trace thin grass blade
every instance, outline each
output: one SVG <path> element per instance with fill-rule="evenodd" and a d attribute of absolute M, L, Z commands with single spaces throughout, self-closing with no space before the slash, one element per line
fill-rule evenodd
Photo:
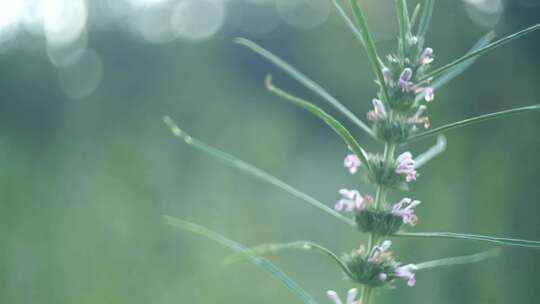
<path fill-rule="evenodd" d="M 451 266 L 463 264 L 468 264 L 481 262 L 487 259 L 497 257 L 501 251 L 498 249 L 492 250 L 483 252 L 471 255 L 454 257 L 439 259 L 416 264 L 418 270 L 421 270 L 433 268 L 445 266 Z"/>
<path fill-rule="evenodd" d="M 350 274 L 350 270 L 337 255 L 328 249 L 318 244 L 307 241 L 298 241 L 298 242 L 270 244 L 265 244 L 253 247 L 247 248 L 244 252 L 236 254 L 228 258 L 224 262 L 225 265 L 229 265 L 253 256 L 260 256 L 278 253 L 284 251 L 315 251 L 333 260 L 345 273 Z"/>
<path fill-rule="evenodd" d="M 479 56 L 473 57 L 453 67 L 438 77 L 430 83 L 430 87 L 436 90 L 443 86 L 467 70 L 471 66 L 475 63 Z M 475 44 L 469 51 L 468 53 L 471 53 L 487 45 L 494 39 L 496 35 L 494 31 L 490 31 L 479 39 Z M 416 99 L 417 103 L 424 99 L 424 94 L 419 94 Z"/>
<path fill-rule="evenodd" d="M 467 54 L 456 60 L 433 71 L 424 76 L 425 77 L 419 81 L 422 82 L 440 75 L 446 71 L 459 64 L 471 58 L 481 55 L 497 48 L 515 40 L 521 37 L 534 32 L 540 28 L 540 23 L 532 26 L 508 36 L 491 43 L 488 45 L 473 52 Z"/>
<path fill-rule="evenodd" d="M 362 35 L 354 24 L 354 23 L 349 17 L 343 8 L 339 3 L 337 0 L 332 0 L 333 5 L 335 6 L 339 14 L 344 21 L 347 26 L 351 30 L 353 34 L 361 43 L 365 48 L 365 43 L 363 39 Z"/>
<path fill-rule="evenodd" d="M 219 234 L 205 227 L 193 223 L 169 216 L 164 216 L 165 223 L 171 226 L 200 235 L 216 242 L 236 252 L 242 253 L 246 251 L 246 248 L 242 245 Z M 291 279 L 281 270 L 268 260 L 260 257 L 253 256 L 249 256 L 249 260 L 256 266 L 268 273 L 286 287 L 289 291 L 295 295 L 305 303 L 310 304 L 317 304 L 314 298 Z"/>
<path fill-rule="evenodd" d="M 427 32 L 428 29 L 431 21 L 434 9 L 434 0 L 425 0 L 424 2 L 422 14 L 419 23 L 417 32 L 417 36 L 420 37 L 424 37 Z"/>
<path fill-rule="evenodd" d="M 262 181 L 272 185 L 317 208 L 352 226 L 356 225 L 354 221 L 344 216 L 338 212 L 312 197 L 306 194 L 264 171 L 233 156 L 211 146 L 192 137 L 180 129 L 170 117 L 165 116 L 163 120 L 170 129 L 174 136 L 179 138 L 188 145 L 204 153 L 229 166 L 237 169 L 252 176 L 257 178 Z"/>
<path fill-rule="evenodd" d="M 540 241 L 525 240 L 521 239 L 516 239 L 495 237 L 480 235 L 466 234 L 446 232 L 399 232 L 394 235 L 400 237 L 426 238 L 443 239 L 453 239 L 466 240 L 491 243 L 501 246 L 519 247 L 533 249 L 540 249 Z"/>
<path fill-rule="evenodd" d="M 415 7 L 415 8 L 411 17 L 410 24 L 410 31 L 412 31 L 412 29 L 416 24 L 416 23 L 418 20 L 419 13 L 421 8 L 421 4 L 419 2 Z"/>
<path fill-rule="evenodd" d="M 421 139 L 431 136 L 440 134 L 446 132 L 450 130 L 485 121 L 500 118 L 517 114 L 533 112 L 540 111 L 540 104 L 535 105 L 523 107 L 482 115 L 475 117 L 452 123 L 421 133 L 414 135 L 410 138 L 408 142 L 412 142 Z"/>
<path fill-rule="evenodd" d="M 425 152 L 417 156 L 414 167 L 417 169 L 421 167 L 428 162 L 446 150 L 447 142 L 445 135 L 440 135 L 437 137 L 437 141 L 435 145 L 434 145 Z"/>
<path fill-rule="evenodd" d="M 269 91 L 298 106 L 310 112 L 320 118 L 338 134 L 348 146 L 359 158 L 366 167 L 370 170 L 367 153 L 361 147 L 348 130 L 337 120 L 313 104 L 309 102 L 292 95 L 273 85 L 271 81 L 271 76 L 269 75 L 266 80 L 266 86 Z"/>
<path fill-rule="evenodd" d="M 362 11 L 356 0 L 350 0 L 351 5 L 354 16 L 359 30 L 362 37 L 369 60 L 376 75 L 377 80 L 380 85 L 382 89 L 383 97 L 387 103 L 390 99 L 387 87 L 383 76 L 381 62 L 376 49 L 375 44 Z"/>
<path fill-rule="evenodd" d="M 341 103 L 324 89 L 304 74 L 277 56 L 253 42 L 243 38 L 236 38 L 235 42 L 253 51 L 269 61 L 310 90 L 328 102 L 344 115 L 357 126 L 373 138 L 376 138 L 370 127 L 366 125 L 363 121 L 356 116 Z"/>
<path fill-rule="evenodd" d="M 410 22 L 408 13 L 407 4 L 406 0 L 396 0 L 396 9 L 398 18 L 399 30 L 400 39 L 399 48 L 402 58 L 405 58 L 405 46 L 407 43 L 407 35 L 410 30 Z"/>

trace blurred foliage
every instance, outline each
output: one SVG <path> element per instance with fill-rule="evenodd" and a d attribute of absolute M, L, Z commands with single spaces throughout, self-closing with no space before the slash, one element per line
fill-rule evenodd
<path fill-rule="evenodd" d="M 239 27 L 198 43 L 176 41 L 160 44 L 145 43 L 113 27 L 88 32 L 88 45 L 100 56 L 104 72 L 98 89 L 83 99 L 69 99 L 59 84 L 58 72 L 40 47 L 27 47 L 24 41 L 0 54 L 0 167 L 0 303 L 298 303 L 296 299 L 270 277 L 247 263 L 224 269 L 219 262 L 232 253 L 212 242 L 166 227 L 160 219 L 164 213 L 201 224 L 249 246 L 267 242 L 313 241 L 339 252 L 347 252 L 365 239 L 358 232 L 296 199 L 207 158 L 178 142 L 160 120 L 163 115 L 170 115 L 191 134 L 264 169 L 330 205 L 338 198 L 337 189 L 345 187 L 367 192 L 374 190 L 361 184 L 341 167 L 346 148 L 321 121 L 267 93 L 262 84 L 265 75 L 272 72 L 276 82 L 298 95 L 313 100 L 340 118 L 332 109 L 256 55 L 232 43 L 232 38 L 247 32 Z M 418 210 L 420 224 L 413 230 L 466 232 L 540 240 L 539 115 L 530 114 L 493 121 L 448 133 L 448 151 L 423 168 L 409 195 L 424 202 Z M 436 101 L 430 105 L 429 114 L 434 126 L 475 115 L 540 102 L 540 34 L 536 33 L 479 59 L 464 75 L 437 92 Z M 334 11 L 326 23 L 311 30 L 297 30 L 283 25 L 267 36 L 250 37 L 302 70 L 363 118 L 376 89 L 365 53 Z M 537 303 L 540 265 L 539 252 L 505 248 L 500 258 L 472 266 L 461 266 L 419 273 L 417 287 L 380 291 L 376 303 Z M 488 29 L 474 24 L 460 1 L 438 1 L 429 37 L 440 65 L 463 54 Z M 324 304 L 326 289 L 345 290 L 352 286 L 329 259 L 303 253 L 288 253 L 271 259 Z M 417 262 L 446 256 L 471 254 L 487 246 L 459 241 L 395 239 L 400 261 Z M 510 0 L 495 29 L 501 36 L 539 22 L 540 7 L 527 7 Z M 374 5 L 367 14 L 382 52 L 394 48 L 395 23 L 392 8 Z M 358 139 L 372 151 L 382 148 L 358 130 Z M 433 143 L 434 138 L 409 147 L 416 155 Z M 257 14 L 273 14 L 271 7 Z M 391 198 L 397 200 L 402 194 L 393 192 Z"/>

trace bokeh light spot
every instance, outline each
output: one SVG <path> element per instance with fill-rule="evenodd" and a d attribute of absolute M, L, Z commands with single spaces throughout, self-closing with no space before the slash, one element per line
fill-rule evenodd
<path fill-rule="evenodd" d="M 300 29 L 312 29 L 324 23 L 329 18 L 330 10 L 329 1 L 325 0 L 276 0 L 276 3 L 278 11 L 287 24 Z"/>
<path fill-rule="evenodd" d="M 59 73 L 60 86 L 69 97 L 75 99 L 81 99 L 87 97 L 96 90 L 102 80 L 103 72 L 103 64 L 98 54 L 91 50 L 85 50 L 79 57 L 79 58 L 70 64 L 60 68 Z"/>
<path fill-rule="evenodd" d="M 221 28 L 224 22 L 226 12 L 224 3 L 220 1 L 198 0 L 185 0 L 176 5 L 171 21 L 171 24 L 179 38 L 190 40 L 201 40 L 209 38 L 217 33 Z"/>

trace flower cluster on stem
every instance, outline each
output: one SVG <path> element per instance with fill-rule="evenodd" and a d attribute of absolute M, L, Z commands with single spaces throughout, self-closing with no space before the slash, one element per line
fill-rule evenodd
<path fill-rule="evenodd" d="M 369 195 L 362 195 L 356 190 L 340 189 L 341 197 L 334 206 L 337 211 L 353 212 L 360 230 L 370 233 L 367 248 L 362 247 L 347 258 L 352 274 L 350 279 L 363 285 L 361 296 L 364 304 L 369 304 L 371 289 L 391 282 L 397 278 L 406 279 L 409 286 L 414 286 L 416 282 L 414 271 L 418 268 L 413 264 L 403 264 L 396 262 L 389 251 L 390 241 L 385 241 L 375 246 L 381 236 L 394 234 L 403 225 L 415 226 L 419 220 L 414 210 L 421 202 L 405 197 L 393 205 L 386 203 L 386 194 L 391 188 L 399 189 L 416 180 L 419 175 L 415 167 L 415 161 L 411 152 L 405 151 L 395 157 L 396 149 L 400 143 L 404 142 L 421 127 L 430 128 L 430 119 L 426 116 L 427 106 L 421 101 L 430 102 L 434 100 L 434 90 L 429 85 L 429 80 L 423 80 L 427 70 L 434 59 L 434 50 L 429 47 L 423 47 L 423 37 L 417 37 L 408 32 L 399 44 L 399 55 L 388 54 L 386 64 L 381 63 L 381 67 L 384 83 L 379 83 L 381 89 L 377 97 L 372 100 L 373 109 L 367 113 L 368 120 L 372 122 L 374 134 L 385 143 L 384 155 L 370 155 L 366 161 L 370 162 L 360 170 L 361 162 L 357 155 L 348 153 L 343 162 L 350 174 L 365 172 L 368 180 L 376 185 L 377 189 L 374 201 Z M 357 289 L 350 289 L 346 304 L 352 304 L 357 294 Z M 343 303 L 334 291 L 328 291 L 329 298 L 337 304 Z"/>

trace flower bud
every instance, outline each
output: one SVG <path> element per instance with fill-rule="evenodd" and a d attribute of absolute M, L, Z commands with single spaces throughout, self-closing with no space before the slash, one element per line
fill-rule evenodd
<path fill-rule="evenodd" d="M 403 92 L 405 92 L 409 91 L 412 86 L 413 83 L 411 82 L 412 76 L 413 71 L 409 68 L 405 68 L 400 75 L 398 84 L 402 91 Z"/>
<path fill-rule="evenodd" d="M 427 49 L 426 47 L 420 57 L 419 62 L 422 65 L 426 65 L 431 63 L 434 59 L 433 52 L 434 54 L 433 49 L 428 47 Z"/>

